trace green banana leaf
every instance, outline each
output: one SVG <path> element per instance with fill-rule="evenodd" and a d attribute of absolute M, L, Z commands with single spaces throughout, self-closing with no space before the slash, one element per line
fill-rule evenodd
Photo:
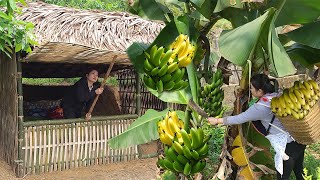
<path fill-rule="evenodd" d="M 293 64 L 290 58 L 277 36 L 274 23 L 272 23 L 270 29 L 272 30 L 269 32 L 268 43 L 268 47 L 269 61 L 272 66 L 272 71 L 276 77 L 282 77 L 294 74 L 296 73 L 296 69 Z"/>
<path fill-rule="evenodd" d="M 242 1 L 243 0 L 218 0 L 216 6 L 214 10 L 214 12 L 219 12 L 229 7 L 238 8 L 243 8 L 244 4 Z"/>
<path fill-rule="evenodd" d="M 320 49 L 320 19 L 319 21 L 313 22 L 305 25 L 295 30 L 288 33 L 285 34 L 294 41 L 311 47 L 314 48 Z"/>
<path fill-rule="evenodd" d="M 157 129 L 157 122 L 162 119 L 168 111 L 168 109 L 159 112 L 155 110 L 151 109 L 148 109 L 145 114 L 137 119 L 129 126 L 127 130 L 119 135 L 112 138 L 108 140 L 108 142 L 109 146 L 113 149 L 118 149 L 130 147 L 130 146 L 142 144 L 150 142 L 159 138 L 158 132 Z M 184 112 L 180 111 L 177 111 L 177 114 L 180 119 L 184 119 Z"/>
<path fill-rule="evenodd" d="M 275 25 L 276 23 L 276 27 L 283 25 L 294 24 L 304 24 L 309 23 L 319 18 L 320 14 L 320 1 L 318 0 L 286 0 L 286 1 L 279 15 L 276 20 Z"/>
<path fill-rule="evenodd" d="M 164 6 L 156 2 L 158 1 L 154 0 L 139 0 L 140 5 L 137 12 L 139 16 L 146 19 L 155 20 L 167 21 L 165 14 L 170 13 L 172 12 Z"/>
<path fill-rule="evenodd" d="M 141 43 L 137 43 L 135 42 L 126 50 L 127 52 L 127 54 L 136 71 L 137 72 L 141 74 L 142 73 L 144 73 L 143 66 L 143 62 L 144 64 L 145 57 L 143 53 L 148 47 L 147 45 Z"/>
<path fill-rule="evenodd" d="M 257 43 L 259 39 L 261 31 L 265 26 L 266 21 L 273 17 L 275 11 L 272 7 L 264 14 L 258 18 L 244 25 L 230 31 L 228 31 L 222 34 L 219 40 L 219 48 L 221 53 L 224 58 L 233 63 L 240 66 L 244 66 L 254 50 Z"/>
<path fill-rule="evenodd" d="M 206 0 L 190 0 L 190 2 L 191 2 L 196 5 L 196 6 L 201 7 Z"/>
<path fill-rule="evenodd" d="M 188 88 L 179 91 L 175 91 L 171 92 L 165 91 L 161 93 L 157 93 L 159 92 L 150 88 L 147 89 L 150 91 L 150 92 L 161 100 L 165 102 L 175 103 L 182 104 L 188 104 L 189 101 L 192 97 L 191 92 L 189 87 L 186 87 Z"/>
<path fill-rule="evenodd" d="M 312 47 L 307 46 L 297 43 L 296 43 L 285 49 L 292 60 L 297 62 L 307 68 L 313 68 L 314 64 L 320 63 L 320 49 L 310 48 Z"/>
<path fill-rule="evenodd" d="M 196 3 L 192 1 L 190 1 L 194 4 L 193 5 L 197 11 L 194 11 L 194 12 L 202 14 L 206 19 L 210 19 L 210 17 L 211 17 L 214 10 L 216 6 L 217 0 L 202 0 L 201 3 Z"/>

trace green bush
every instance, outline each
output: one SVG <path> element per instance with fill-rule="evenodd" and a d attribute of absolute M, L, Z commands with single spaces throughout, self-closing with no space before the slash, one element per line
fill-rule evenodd
<path fill-rule="evenodd" d="M 120 11 L 124 12 L 128 10 L 128 5 L 127 1 L 123 0 L 111 1 L 113 0 L 44 0 L 44 2 L 51 4 L 53 4 L 66 7 L 70 7 L 80 9 L 91 9 L 107 11 Z"/>

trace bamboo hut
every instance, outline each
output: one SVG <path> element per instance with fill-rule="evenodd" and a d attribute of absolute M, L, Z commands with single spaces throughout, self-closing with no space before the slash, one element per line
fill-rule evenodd
<path fill-rule="evenodd" d="M 161 109 L 166 105 L 149 94 L 144 89 L 132 68 L 125 51 L 134 42 L 151 43 L 164 26 L 163 22 L 148 21 L 127 13 L 117 12 L 106 12 L 79 10 L 47 4 L 40 2 L 31 2 L 18 17 L 21 20 L 33 22 L 35 26 L 35 33 L 39 45 L 34 48 L 32 53 L 27 55 L 21 54 L 14 54 L 11 60 L 0 53 L 0 123 L 0 155 L 12 168 L 18 177 L 22 177 L 27 174 L 59 171 L 77 167 L 131 160 L 139 157 L 138 146 L 120 150 L 113 150 L 108 147 L 106 140 L 124 131 L 138 116 L 142 112 L 148 108 Z M 36 86 L 30 93 L 24 92 L 25 88 L 21 79 L 25 77 L 38 78 L 66 78 L 83 76 L 88 67 L 93 67 L 102 72 L 106 71 L 112 59 L 117 54 L 117 60 L 112 71 L 118 78 L 121 103 L 121 115 L 98 116 L 94 117 L 88 123 L 83 119 L 74 119 L 26 121 L 23 109 L 25 99 L 32 95 L 36 96 L 47 89 L 38 91 Z M 49 92 L 52 96 L 56 94 L 59 90 Z"/>

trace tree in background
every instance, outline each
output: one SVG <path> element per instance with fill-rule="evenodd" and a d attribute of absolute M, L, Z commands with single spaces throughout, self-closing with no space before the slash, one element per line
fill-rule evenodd
<path fill-rule="evenodd" d="M 51 4 L 53 4 L 61 6 L 70 7 L 81 9 L 104 10 L 102 11 L 120 11 L 124 12 L 128 10 L 128 5 L 127 1 L 123 0 L 44 0 L 42 1 Z"/>
<path fill-rule="evenodd" d="M 34 27 L 32 23 L 19 20 L 16 19 L 16 14 L 21 13 L 21 9 L 17 6 L 16 2 L 20 2 L 21 4 L 26 5 L 25 0 L 0 0 L 0 9 L 4 9 L 4 11 L 0 11 L 0 52 L 4 53 L 10 57 L 15 52 L 24 51 L 28 53 L 32 51 L 31 46 L 37 44 L 35 37 L 32 31 Z"/>

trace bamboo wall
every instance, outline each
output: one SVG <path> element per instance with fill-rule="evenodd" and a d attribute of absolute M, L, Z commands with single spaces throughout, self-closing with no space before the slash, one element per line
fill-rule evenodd
<path fill-rule="evenodd" d="M 16 81 L 17 73 L 17 68 L 15 59 L 15 55 L 10 59 L 0 52 L 0 158 L 4 159 L 14 170 L 16 165 L 15 161 L 17 158 L 18 127 L 17 122 L 17 103 L 18 99 L 17 92 L 17 79 Z"/>
<path fill-rule="evenodd" d="M 136 93 L 136 88 L 137 90 L 136 83 L 137 82 L 136 75 L 134 69 L 127 69 L 119 71 L 118 71 L 116 75 L 119 82 L 119 91 L 121 102 L 121 110 L 122 114 L 136 114 L 134 113 L 140 114 L 138 113 L 144 114 L 147 109 L 149 109 L 162 110 L 166 108 L 166 103 L 160 100 L 146 89 L 142 81 L 140 82 L 141 94 L 141 112 L 136 112 L 137 108 L 136 107 L 136 101 L 135 97 Z"/>
<path fill-rule="evenodd" d="M 24 158 L 24 174 L 36 174 L 44 172 L 60 171 L 77 167 L 101 164 L 107 164 L 122 161 L 127 161 L 138 158 L 138 151 L 137 146 L 124 149 L 117 150 L 110 149 L 107 143 L 107 140 L 125 131 L 128 127 L 137 117 L 133 115 L 125 115 L 117 120 L 116 116 L 100 117 L 93 118 L 89 123 L 79 119 L 73 122 L 65 120 L 60 120 L 33 122 L 24 122 L 24 142 L 22 148 L 22 155 Z"/>

